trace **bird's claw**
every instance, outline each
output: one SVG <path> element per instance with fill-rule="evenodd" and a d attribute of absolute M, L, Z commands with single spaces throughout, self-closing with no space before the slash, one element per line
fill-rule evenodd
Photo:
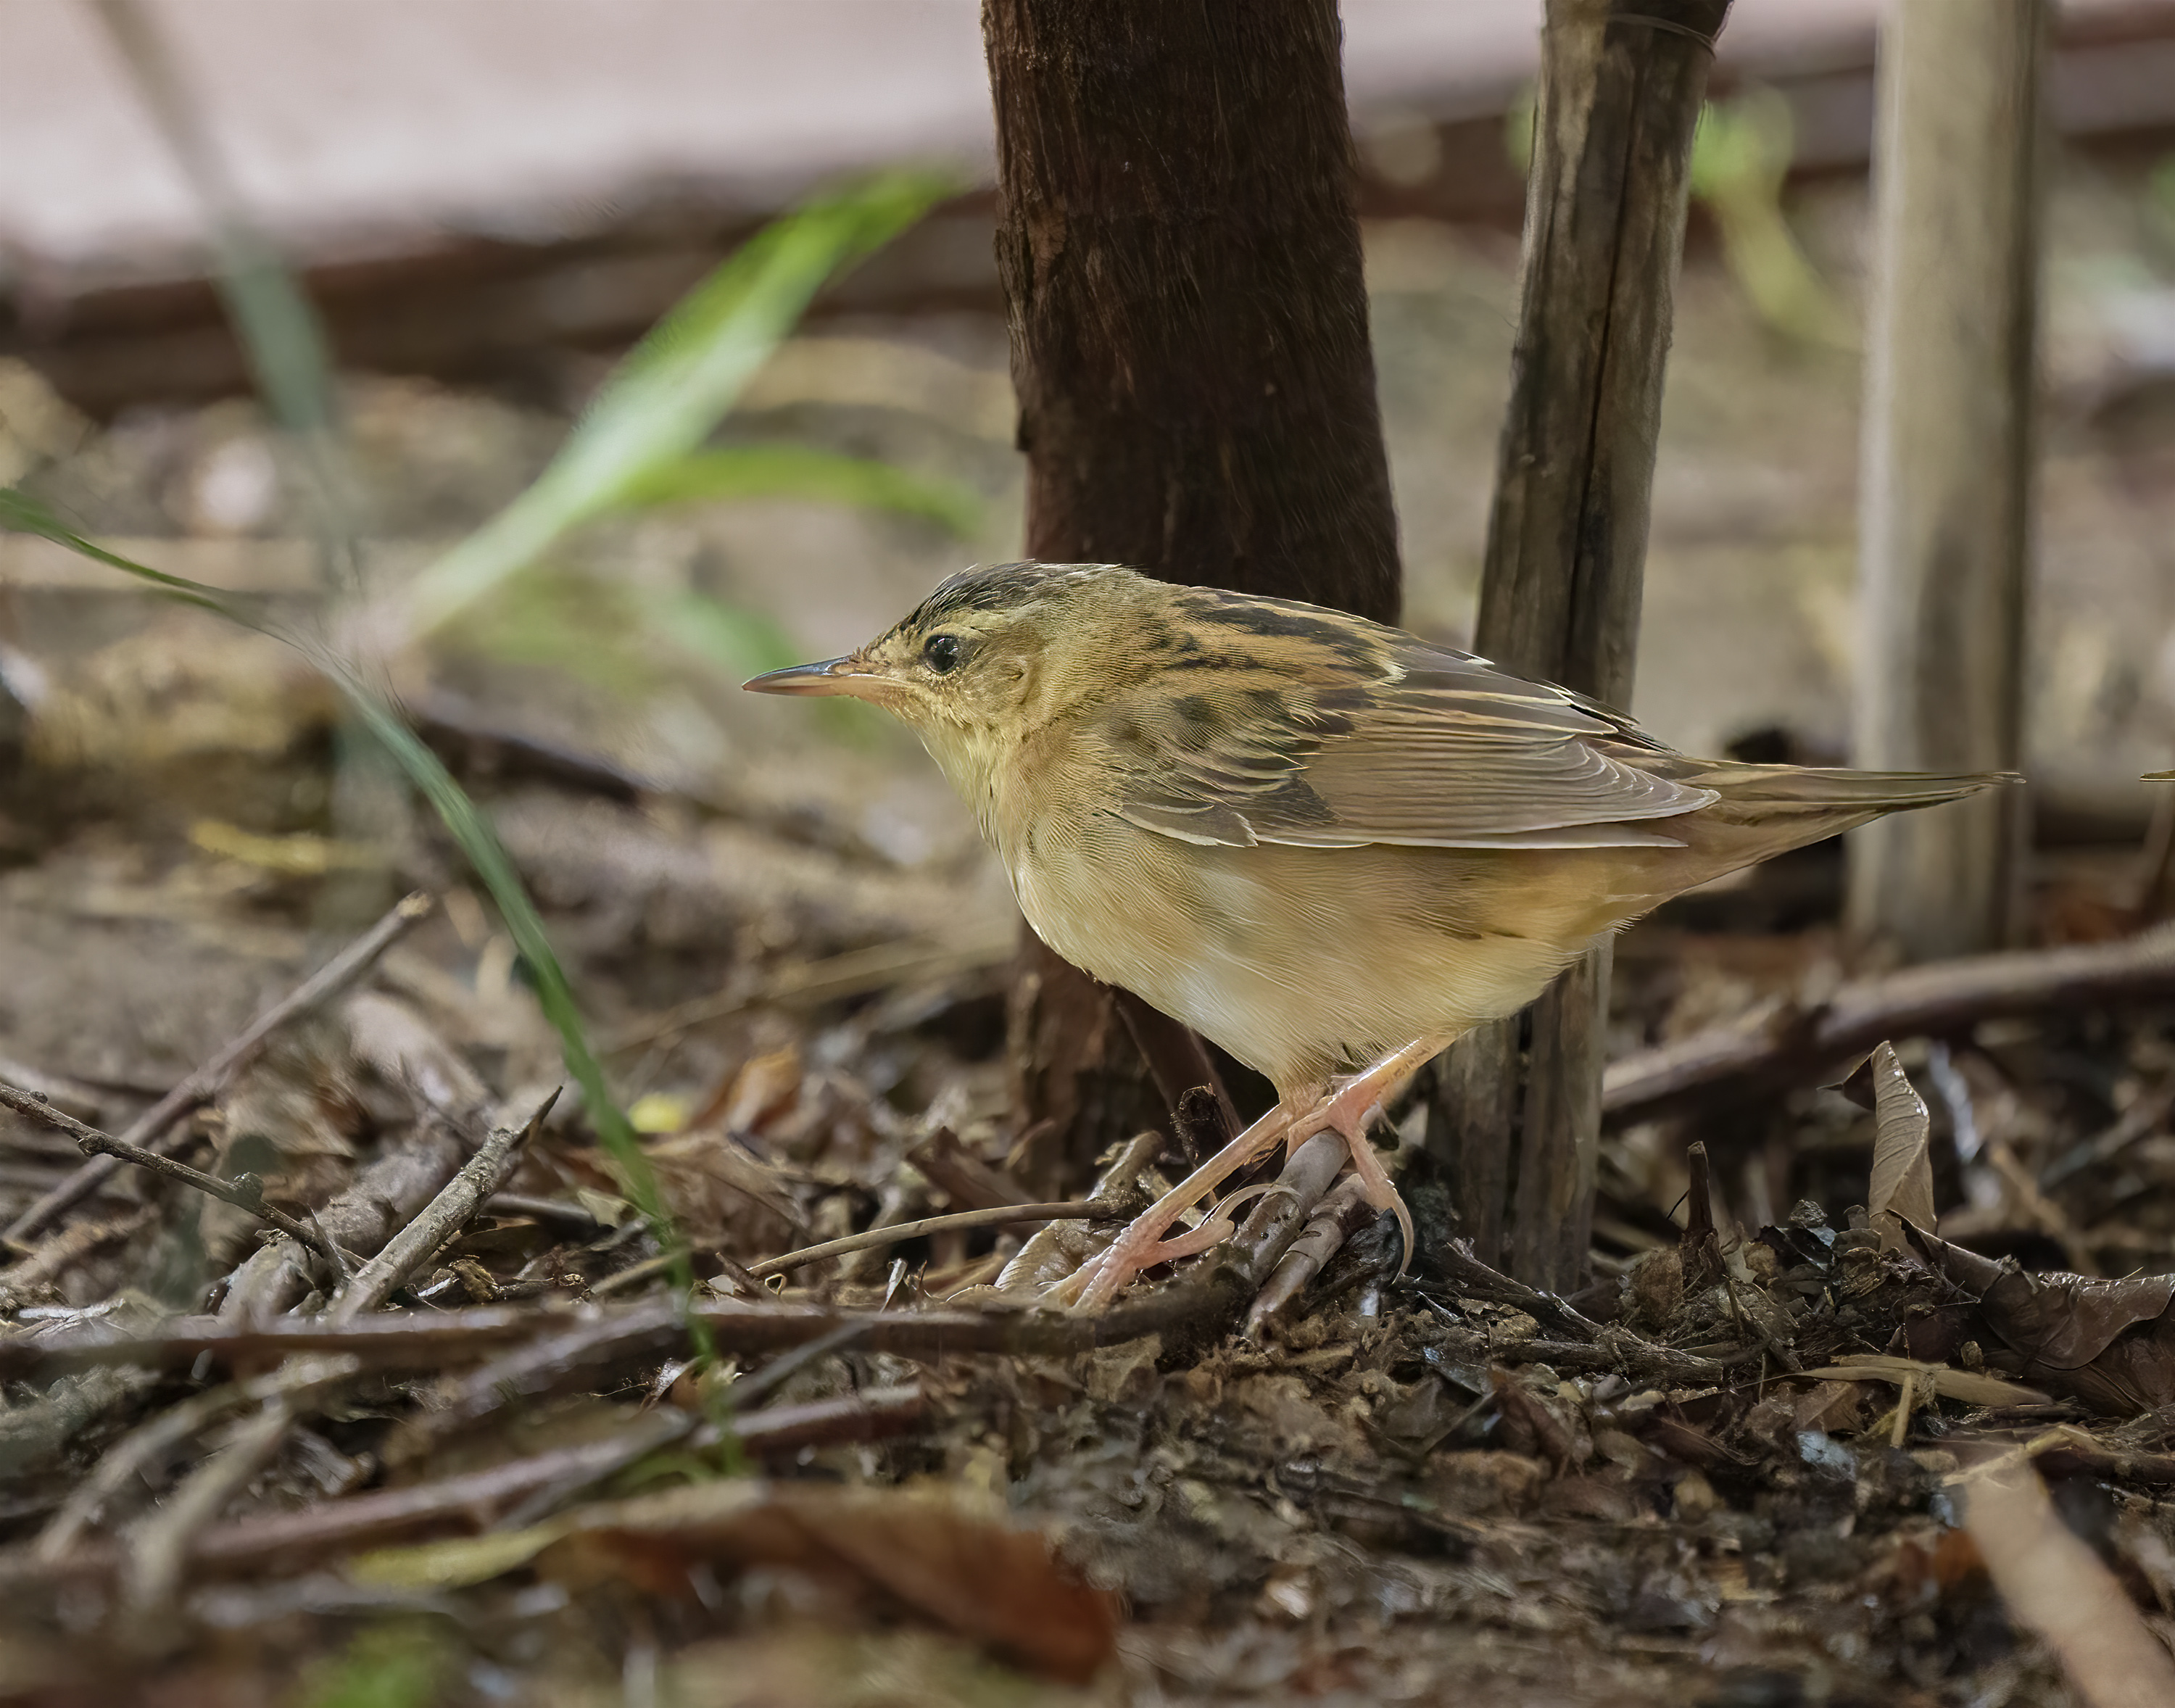
<path fill-rule="evenodd" d="M 1098 1254 L 1057 1290 L 1056 1298 L 1091 1310 L 1106 1304 L 1138 1275 L 1161 1264 L 1206 1251 L 1229 1239 L 1238 1229 L 1237 1209 L 1264 1195 L 1292 1194 L 1291 1187 L 1272 1181 L 1245 1187 L 1217 1201 L 1201 1222 L 1185 1234 L 1169 1239 L 1152 1238 L 1135 1248 L 1127 1246 L 1134 1228 L 1130 1227 L 1109 1247 Z"/>

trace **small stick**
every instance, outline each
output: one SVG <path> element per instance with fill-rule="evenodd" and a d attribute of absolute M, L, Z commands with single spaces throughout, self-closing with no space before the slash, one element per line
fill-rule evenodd
<path fill-rule="evenodd" d="M 328 1311 L 328 1320 L 338 1325 L 376 1309 L 413 1271 L 464 1226 L 495 1189 L 513 1151 L 533 1138 L 559 1098 L 562 1087 L 555 1087 L 522 1128 L 495 1130 L 471 1158 L 408 1225 L 393 1236 L 350 1279 Z"/>
<path fill-rule="evenodd" d="M 106 1324 L 91 1324 L 80 1332 L 0 1341 L 0 1377 L 43 1380 L 82 1369 L 123 1365 L 156 1369 L 186 1368 L 206 1353 L 222 1364 L 272 1360 L 303 1352 L 352 1353 L 376 1369 L 442 1369 L 551 1337 L 563 1342 L 543 1364 L 578 1362 L 583 1375 L 616 1363 L 674 1354 L 687 1343 L 690 1319 L 702 1323 L 723 1352 L 776 1352 L 816 1337 L 849 1321 L 867 1320 L 869 1351 L 926 1360 L 979 1353 L 1015 1356 L 1064 1356 L 1234 1317 L 1260 1278 L 1242 1274 L 1243 1298 L 1212 1275 L 1203 1284 L 1166 1288 L 1094 1316 L 1040 1310 L 977 1311 L 965 1309 L 853 1312 L 822 1306 L 719 1299 L 697 1301 L 683 1313 L 679 1300 L 657 1297 L 618 1310 L 541 1311 L 532 1306 L 485 1306 L 439 1313 L 366 1315 L 335 1327 L 316 1317 L 281 1317 L 251 1326 L 201 1315 L 176 1318 L 144 1334 L 117 1337 Z M 1288 1194 L 1266 1196 L 1231 1244 L 1249 1268 L 1268 1269 L 1298 1233 L 1295 1219 L 1283 1234 L 1277 1213 L 1292 1203 Z M 449 1414 L 442 1410 L 421 1414 L 433 1423 Z M 502 1396 L 502 1403 L 523 1397 L 523 1389 Z"/>
<path fill-rule="evenodd" d="M 119 1141 L 158 1152 L 167 1147 L 170 1132 L 182 1118 L 217 1095 L 273 1033 L 338 995 L 367 971 L 393 943 L 431 912 L 434 902 L 419 892 L 406 897 L 367 931 L 287 996 L 263 1011 L 243 1032 L 176 1086 L 121 1134 Z M 0 1234 L 7 1242 L 21 1242 L 95 1190 L 120 1164 L 111 1155 L 95 1158 L 32 1204 Z"/>
<path fill-rule="evenodd" d="M 648 1451 L 684 1438 L 697 1450 L 718 1445 L 723 1432 L 707 1423 L 689 1431 L 695 1420 L 677 1408 L 661 1407 L 643 1413 L 608 1437 L 434 1482 L 371 1492 L 291 1511 L 250 1515 L 196 1533 L 183 1556 L 200 1569 L 224 1575 L 277 1564 L 290 1566 L 447 1529 L 473 1532 L 492 1516 L 547 1488 L 566 1493 L 607 1477 Z M 769 1408 L 731 1419 L 730 1431 L 750 1455 L 900 1434 L 918 1427 L 928 1415 L 928 1402 L 916 1387 L 878 1388 L 839 1399 Z M 117 1550 L 92 1541 L 59 1561 L 47 1561 L 24 1549 L 0 1553 L 0 1588 L 17 1591 L 59 1577 L 106 1577 L 121 1563 Z"/>
<path fill-rule="evenodd" d="M 1703 1141 L 1695 1141 L 1687 1149 L 1686 1158 L 1690 1179 L 1686 1197 L 1688 1222 L 1679 1242 L 1687 1292 L 1706 1287 L 1722 1267 L 1718 1234 L 1713 1214 L 1708 1152 Z"/>
<path fill-rule="evenodd" d="M 1346 1177 L 1316 1206 L 1302 1234 L 1278 1263 L 1247 1312 L 1245 1332 L 1249 1339 L 1258 1340 L 1267 1322 L 1289 1309 L 1350 1237 L 1373 1220 L 1377 1212 L 1366 1199 L 1366 1183 L 1355 1174 Z"/>
<path fill-rule="evenodd" d="M 86 1154 L 129 1163 L 175 1179 L 254 1215 L 332 1263 L 335 1274 L 342 1269 L 342 1260 L 330 1241 L 313 1228 L 263 1201 L 261 1179 L 247 1173 L 230 1183 L 141 1147 L 116 1139 L 80 1122 L 29 1094 L 0 1082 L 0 1105 L 43 1122 L 69 1136 Z"/>
<path fill-rule="evenodd" d="M 227 1445 L 194 1469 L 165 1502 L 145 1516 L 132 1538 L 127 1576 L 127 1599 L 133 1611 L 139 1614 L 169 1608 L 181 1583 L 186 1554 L 193 1543 L 232 1499 L 275 1456 L 294 1421 L 294 1411 L 285 1397 L 271 1398 Z"/>
<path fill-rule="evenodd" d="M 0 1314 L 15 1309 L 26 1301 L 35 1288 L 57 1279 L 95 1250 L 134 1235 L 151 1219 L 150 1208 L 143 1206 L 108 1221 L 79 1223 L 49 1237 L 6 1272 L 4 1282 L 0 1282 Z"/>
<path fill-rule="evenodd" d="M 788 1272 L 824 1260 L 865 1250 L 881 1249 L 931 1234 L 1034 1222 L 1123 1219 L 1125 1211 L 1110 1203 L 1091 1201 L 1066 1201 L 1012 1206 L 1002 1206 L 941 1214 L 877 1228 L 795 1250 L 748 1266 L 746 1273 L 757 1278 Z"/>
<path fill-rule="evenodd" d="M 1191 1089 L 1205 1087 L 1214 1101 L 1223 1125 L 1234 1135 L 1242 1128 L 1236 1109 L 1199 1035 L 1184 1024 L 1163 1014 L 1130 991 L 1114 990 L 1115 1006 L 1148 1068 L 1166 1106 L 1175 1111 Z"/>
<path fill-rule="evenodd" d="M 1469 1241 L 1452 1239 L 1436 1255 L 1440 1264 L 1451 1279 L 1478 1295 L 1516 1306 L 1540 1319 L 1555 1320 L 1560 1327 L 1596 1343 L 1608 1339 L 1601 1326 L 1589 1319 L 1559 1296 L 1517 1281 L 1481 1262 L 1473 1255 Z"/>
<path fill-rule="evenodd" d="M 81 1532 L 98 1516 L 101 1508 L 176 1447 L 223 1417 L 247 1406 L 277 1400 L 300 1409 L 351 1381 L 361 1369 L 361 1361 L 350 1357 L 309 1357 L 291 1360 L 268 1375 L 205 1391 L 150 1418 L 104 1452 L 89 1474 L 71 1488 L 65 1501 L 35 1540 L 35 1557 L 54 1564 L 70 1555 Z"/>
<path fill-rule="evenodd" d="M 637 1262 L 599 1280 L 589 1288 L 589 1296 L 594 1299 L 608 1297 L 629 1290 L 636 1284 L 665 1272 L 692 1254 L 682 1247 Z"/>

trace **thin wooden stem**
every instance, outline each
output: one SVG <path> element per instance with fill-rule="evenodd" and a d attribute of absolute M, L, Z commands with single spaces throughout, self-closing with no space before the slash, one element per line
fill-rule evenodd
<path fill-rule="evenodd" d="M 245 1174 L 231 1181 L 219 1179 L 139 1146 L 123 1142 L 85 1125 L 31 1095 L 0 1082 L 0 1105 L 26 1117 L 41 1121 L 68 1136 L 85 1153 L 129 1163 L 176 1180 L 255 1216 L 327 1260 L 339 1273 L 342 1261 L 329 1240 L 317 1231 L 263 1201 L 261 1183 L 254 1174 Z"/>
<path fill-rule="evenodd" d="M 1129 1212 L 1124 1206 L 1093 1201 L 1067 1201 L 1019 1206 L 1002 1206 L 937 1215 L 877 1228 L 780 1255 L 748 1266 L 746 1272 L 757 1278 L 789 1272 L 826 1259 L 892 1245 L 933 1234 L 1020 1223 L 1072 1220 L 1122 1220 Z"/>
<path fill-rule="evenodd" d="M 1713 43 L 1728 14 L 1729 0 L 1548 0 L 1525 233 L 1523 297 L 1481 591 L 1477 648 L 1508 669 L 1628 707 L 1631 691 L 1650 500 L 1676 274 L 1687 208 L 1690 151 Z M 1546 994 L 1533 1010 L 1521 1082 L 1514 1020 L 1482 1029 L 1458 1044 L 1437 1080 L 1442 1152 L 1457 1153 L 1460 1220 L 1492 1251 L 1500 1241 L 1511 1123 L 1519 1125 L 1509 1223 L 1500 1242 L 1522 1279 L 1564 1290 L 1576 1285 L 1586 1270 L 1597 1153 L 1608 951 L 1598 946 Z"/>

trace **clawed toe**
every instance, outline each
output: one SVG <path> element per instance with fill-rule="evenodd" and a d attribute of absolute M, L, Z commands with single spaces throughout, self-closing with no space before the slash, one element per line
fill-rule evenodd
<path fill-rule="evenodd" d="M 1265 1194 L 1291 1190 L 1273 1182 L 1242 1188 L 1217 1202 L 1199 1225 L 1173 1239 L 1158 1238 L 1165 1223 L 1152 1226 L 1147 1216 L 1128 1227 L 1110 1246 L 1088 1264 L 1057 1293 L 1060 1299 L 1092 1310 L 1107 1304 L 1138 1275 L 1159 1265 L 1206 1251 L 1229 1239 L 1237 1231 L 1237 1209 Z"/>

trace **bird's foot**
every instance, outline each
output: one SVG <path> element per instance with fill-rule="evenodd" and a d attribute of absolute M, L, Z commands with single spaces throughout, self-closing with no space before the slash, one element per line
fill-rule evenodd
<path fill-rule="evenodd" d="M 1109 1283 L 1111 1296 L 1134 1276 L 1157 1266 L 1204 1252 L 1229 1239 L 1238 1229 L 1237 1211 L 1265 1194 L 1291 1190 L 1272 1183 L 1263 1183 L 1239 1189 L 1215 1203 L 1206 1217 L 1185 1234 L 1121 1251 L 1131 1228 L 1110 1247 L 1096 1255 L 1057 1288 L 1053 1296 L 1060 1302 L 1080 1301 L 1092 1305 L 1098 1295 L 1089 1292 L 1115 1257 L 1127 1272 Z"/>
<path fill-rule="evenodd" d="M 1201 1226 L 1170 1241 L 1163 1238 L 1181 1216 L 1225 1180 L 1277 1147 L 1291 1123 L 1291 1114 L 1279 1106 L 1250 1127 L 1127 1226 L 1113 1244 L 1054 1291 L 1054 1300 L 1088 1311 L 1102 1310 L 1139 1273 L 1163 1261 L 1202 1250 L 1228 1237 L 1235 1226 L 1228 1212 L 1234 1201 L 1228 1200 Z"/>
<path fill-rule="evenodd" d="M 1354 1172 L 1363 1184 L 1368 1201 L 1377 1210 L 1391 1210 L 1397 1218 L 1402 1240 L 1398 1279 L 1407 1272 L 1414 1247 L 1414 1229 L 1409 1211 L 1365 1135 L 1369 1125 L 1385 1117 L 1384 1104 L 1434 1051 L 1415 1055 L 1424 1046 L 1412 1045 L 1363 1071 L 1332 1080 L 1328 1095 L 1291 1129 L 1288 1142 L 1294 1148 L 1314 1134 L 1333 1130 L 1346 1141 Z"/>

